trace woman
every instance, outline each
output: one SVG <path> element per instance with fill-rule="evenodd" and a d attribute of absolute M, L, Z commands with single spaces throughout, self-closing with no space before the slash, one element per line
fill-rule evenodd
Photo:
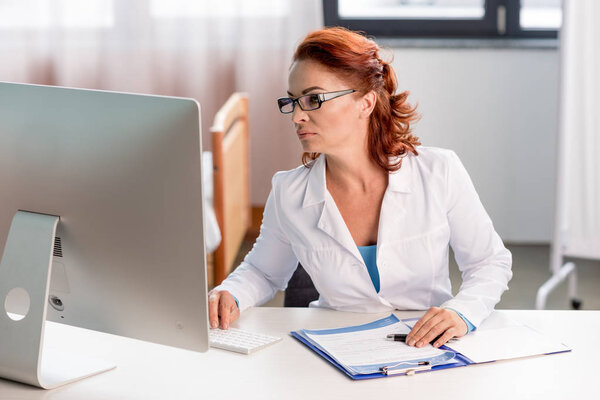
<path fill-rule="evenodd" d="M 219 317 L 224 330 L 239 316 L 240 311 L 268 300 L 279 290 L 284 290 L 299 261 L 311 277 L 321 297 L 314 305 L 345 311 L 382 312 L 393 310 L 428 310 L 406 338 L 409 345 L 421 347 L 435 339 L 434 346 L 439 347 L 451 338 L 465 335 L 490 314 L 511 278 L 511 254 L 503 245 L 481 203 L 466 171 L 453 151 L 423 147 L 411 133 L 410 124 L 417 118 L 415 110 L 407 102 L 407 92 L 396 94 L 396 78 L 391 66 L 379 58 L 377 44 L 361 35 L 342 28 L 327 28 L 308 35 L 296 50 L 289 75 L 289 97 L 278 99 L 280 111 L 291 116 L 304 152 L 304 166 L 275 174 L 263 218 L 260 236 L 242 264 L 209 294 L 209 318 L 212 327 L 217 327 Z M 452 296 L 448 266 L 449 244 L 453 249 L 464 280 L 457 296 Z"/>

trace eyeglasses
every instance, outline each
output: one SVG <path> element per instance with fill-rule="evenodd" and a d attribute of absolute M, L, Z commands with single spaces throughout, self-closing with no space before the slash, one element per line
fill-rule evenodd
<path fill-rule="evenodd" d="M 277 99 L 278 106 L 281 113 L 288 114 L 293 112 L 297 103 L 303 111 L 310 111 L 318 109 L 321 107 L 322 103 L 350 93 L 357 92 L 353 89 L 348 89 L 346 90 L 331 92 L 310 94 L 294 98 L 284 97 Z"/>

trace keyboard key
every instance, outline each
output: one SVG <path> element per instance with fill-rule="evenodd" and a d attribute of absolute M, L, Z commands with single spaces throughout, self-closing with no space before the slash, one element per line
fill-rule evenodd
<path fill-rule="evenodd" d="M 282 338 L 232 328 L 226 330 L 218 329 L 210 329 L 209 334 L 209 342 L 211 347 L 232 351 L 244 354 L 249 354 L 259 350 L 282 340 Z"/>

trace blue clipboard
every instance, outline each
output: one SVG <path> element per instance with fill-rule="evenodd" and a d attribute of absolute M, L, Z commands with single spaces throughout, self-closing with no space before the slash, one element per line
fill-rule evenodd
<path fill-rule="evenodd" d="M 444 355 L 437 359 L 426 359 L 430 367 L 422 369 L 415 367 L 414 360 L 410 362 L 400 363 L 394 365 L 396 372 L 387 374 L 383 371 L 374 373 L 362 373 L 350 370 L 339 363 L 322 349 L 306 335 L 306 332 L 316 332 L 314 331 L 300 330 L 290 332 L 291 337 L 292 336 L 329 362 L 353 380 L 361 380 L 397 376 L 403 376 L 430 371 L 467 366 L 473 364 L 473 362 L 461 354 L 445 346 L 441 346 L 440 349 L 445 351 Z M 321 332 L 330 333 L 339 333 L 376 327 L 388 323 L 400 321 L 395 315 L 391 314 L 390 316 L 370 323 L 358 326 L 326 330 L 321 330 Z M 449 359 L 449 353 L 452 353 L 452 363 L 446 363 Z M 409 319 L 402 321 L 411 321 Z"/>

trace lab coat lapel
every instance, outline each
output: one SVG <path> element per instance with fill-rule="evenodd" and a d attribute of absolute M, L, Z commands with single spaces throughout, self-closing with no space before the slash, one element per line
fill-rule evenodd
<path fill-rule="evenodd" d="M 379 302 L 387 307 L 394 307 L 387 299 L 389 295 L 394 297 L 395 293 L 387 293 L 390 289 L 387 273 L 389 264 L 396 261 L 388 256 L 393 253 L 388 249 L 386 244 L 396 242 L 399 233 L 406 224 L 407 209 L 405 205 L 407 198 L 411 193 L 411 157 L 408 156 L 403 159 L 401 168 L 397 171 L 390 173 L 388 179 L 388 186 L 383 198 L 379 221 L 377 248 L 377 265 L 379 270 L 380 280 L 380 289 L 378 296 Z"/>
<path fill-rule="evenodd" d="M 333 199 L 329 193 L 326 193 L 326 199 L 323 205 L 323 209 L 317 227 L 330 236 L 362 263 L 365 263 L 339 211 Z"/>
<path fill-rule="evenodd" d="M 307 186 L 303 203 L 303 207 L 315 206 L 320 203 L 322 208 L 317 227 L 333 239 L 362 263 L 364 262 L 356 245 L 332 197 L 327 190 L 326 185 L 325 164 L 325 156 L 321 155 L 314 163 L 309 174 Z"/>
<path fill-rule="evenodd" d="M 380 215 L 378 233 L 378 248 L 377 252 L 378 264 L 380 259 L 380 248 L 383 243 L 389 243 L 395 241 L 398 237 L 399 230 L 405 225 L 407 210 L 405 206 L 406 196 L 411 195 L 412 173 L 412 153 L 404 158 L 400 169 L 389 174 L 388 182 L 388 186 L 384 195 Z"/>

